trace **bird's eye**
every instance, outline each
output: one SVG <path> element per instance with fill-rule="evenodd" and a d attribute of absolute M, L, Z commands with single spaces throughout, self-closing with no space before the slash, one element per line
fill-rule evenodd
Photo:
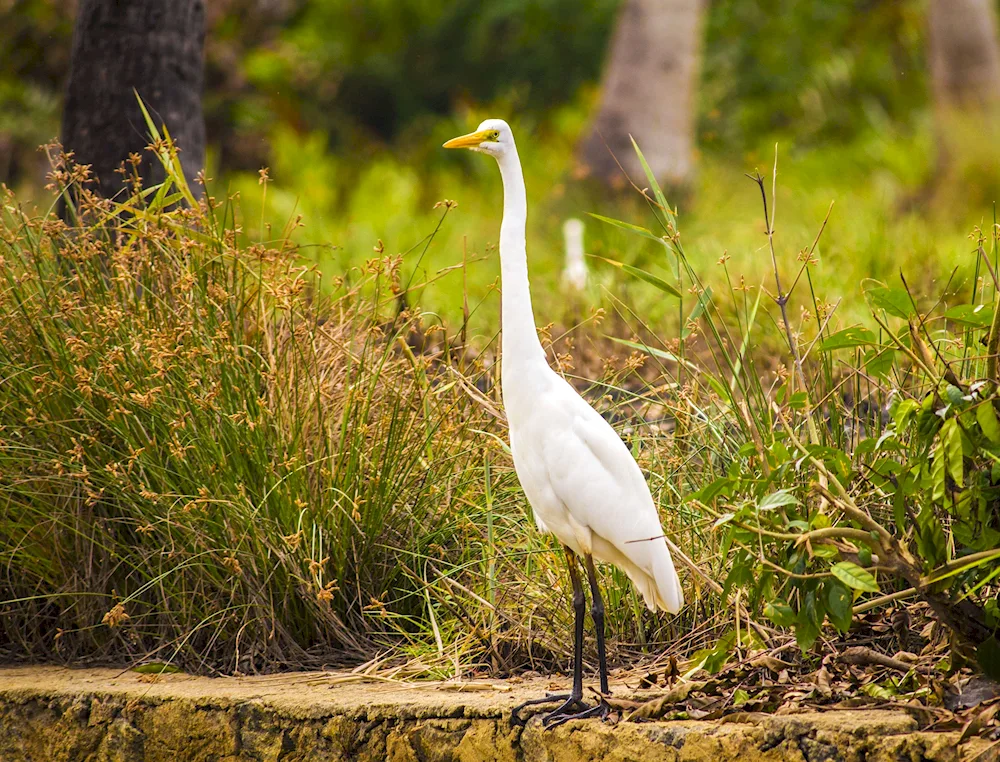
<path fill-rule="evenodd" d="M 499 136 L 499 131 L 493 130 L 490 134 L 490 138 L 495 141 L 498 140 Z"/>

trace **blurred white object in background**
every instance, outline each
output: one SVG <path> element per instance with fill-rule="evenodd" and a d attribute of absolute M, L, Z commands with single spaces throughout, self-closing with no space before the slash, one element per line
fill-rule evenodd
<path fill-rule="evenodd" d="M 583 243 L 584 225 L 581 219 L 571 218 L 566 220 L 563 226 L 565 245 L 565 264 L 562 276 L 563 285 L 577 291 L 585 290 L 587 284 L 588 272 L 584 257 L 584 247 Z"/>

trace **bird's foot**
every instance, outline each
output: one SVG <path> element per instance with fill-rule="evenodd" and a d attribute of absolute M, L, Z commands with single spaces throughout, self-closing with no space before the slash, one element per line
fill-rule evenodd
<path fill-rule="evenodd" d="M 511 725 L 525 725 L 527 719 L 522 719 L 519 714 L 525 707 L 562 701 L 562 704 L 542 718 L 542 724 L 547 729 L 552 729 L 571 720 L 594 718 L 606 720 L 613 710 L 604 697 L 600 696 L 597 706 L 588 707 L 580 695 L 568 694 L 548 694 L 541 698 L 528 701 L 517 706 L 512 710 Z"/>
<path fill-rule="evenodd" d="M 602 695 L 597 705 L 575 713 L 568 711 L 573 706 L 568 706 L 569 702 L 543 718 L 542 722 L 546 729 L 550 730 L 572 720 L 595 718 L 605 721 L 613 710 Z M 579 699 L 575 705 L 586 706 Z"/>
<path fill-rule="evenodd" d="M 512 709 L 511 720 L 511 725 L 525 725 L 527 719 L 522 719 L 519 713 L 527 707 L 558 702 L 564 702 L 554 713 L 567 710 L 576 707 L 583 707 L 582 696 L 576 696 L 572 693 L 554 694 L 549 693 L 543 697 L 523 702 Z"/>

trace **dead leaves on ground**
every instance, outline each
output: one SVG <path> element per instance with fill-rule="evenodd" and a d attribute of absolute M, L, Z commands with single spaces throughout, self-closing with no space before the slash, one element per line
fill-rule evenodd
<path fill-rule="evenodd" d="M 821 641 L 809 653 L 801 654 L 793 639 L 767 650 L 733 652 L 727 664 L 714 675 L 699 669 L 678 680 L 676 663 L 661 672 L 649 672 L 638 681 L 637 690 L 627 698 L 615 697 L 610 702 L 623 720 L 640 722 L 664 719 L 692 719 L 752 722 L 756 716 L 850 709 L 894 709 L 909 713 L 923 730 L 961 730 L 963 741 L 978 735 L 991 740 L 1000 740 L 1000 684 L 974 674 L 967 666 L 950 663 L 948 641 L 918 604 L 907 612 L 908 636 L 900 637 L 902 616 L 888 612 L 862 617 L 845 639 Z M 897 650 L 904 644 L 916 651 Z"/>

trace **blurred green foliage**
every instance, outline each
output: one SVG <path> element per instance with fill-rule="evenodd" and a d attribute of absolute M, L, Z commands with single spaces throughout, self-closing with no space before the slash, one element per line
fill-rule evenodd
<path fill-rule="evenodd" d="M 764 11 L 758 3 L 741 0 L 714 0 L 708 15 L 702 95 L 702 133 L 707 142 L 744 145 L 756 136 L 778 132 L 803 140 L 852 139 L 867 128 L 889 121 L 906 122 L 926 104 L 928 98 L 925 52 L 925 0 L 773 0 Z"/>
<path fill-rule="evenodd" d="M 328 145 L 347 152 L 389 140 L 465 103 L 505 103 L 511 111 L 541 118 L 579 97 L 580 88 L 597 83 L 619 0 L 500 0 L 488 4 L 465 0 L 218 0 L 209 4 L 205 102 L 209 133 L 223 169 L 253 170 L 271 161 L 274 136 L 280 130 L 322 135 Z M 764 12 L 751 0 L 717 0 L 709 5 L 701 95 L 702 134 L 705 145 L 746 146 L 763 133 L 783 132 L 809 139 L 849 139 L 880 120 L 905 121 L 926 103 L 923 0 L 777 0 Z M 0 181 L 14 179 L 26 170 L 24 157 L 58 133 L 58 109 L 68 64 L 75 2 L 63 0 L 0 0 L 0 149 Z"/>

